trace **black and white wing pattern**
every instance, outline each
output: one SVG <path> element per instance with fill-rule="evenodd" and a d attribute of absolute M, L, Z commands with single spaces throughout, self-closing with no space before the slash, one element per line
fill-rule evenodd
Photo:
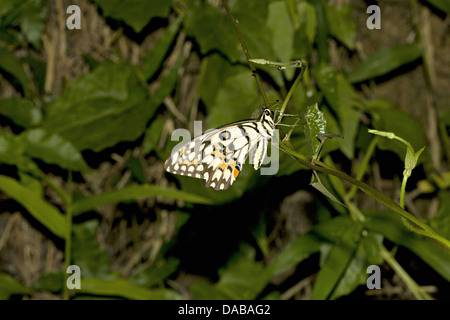
<path fill-rule="evenodd" d="M 238 176 L 247 157 L 250 156 L 250 162 L 255 170 L 259 169 L 266 155 L 268 142 L 272 138 L 274 130 L 273 112 L 269 108 L 264 108 L 259 119 L 244 120 L 210 130 L 188 142 L 175 147 L 170 156 L 166 161 L 164 165 L 165 170 L 171 173 L 202 179 L 206 187 L 211 187 L 217 190 L 224 190 L 230 187 Z"/>

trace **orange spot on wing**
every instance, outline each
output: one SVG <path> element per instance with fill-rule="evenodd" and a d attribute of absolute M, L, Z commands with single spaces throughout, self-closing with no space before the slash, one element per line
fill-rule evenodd
<path fill-rule="evenodd" d="M 233 174 L 234 179 L 236 179 L 240 172 L 239 171 L 236 167 L 234 167 Z"/>

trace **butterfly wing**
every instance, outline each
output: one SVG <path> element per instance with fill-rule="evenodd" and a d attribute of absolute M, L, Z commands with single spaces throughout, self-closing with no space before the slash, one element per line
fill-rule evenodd
<path fill-rule="evenodd" d="M 224 190 L 230 187 L 239 174 L 248 155 L 251 154 L 251 161 L 255 170 L 259 168 L 264 158 L 267 147 L 267 137 L 261 134 L 259 129 L 260 123 L 255 120 L 247 120 L 228 125 L 208 131 L 204 134 L 174 149 L 171 155 L 166 161 L 164 167 L 168 172 L 181 175 L 203 179 L 206 187 L 211 187 L 217 190 Z"/>

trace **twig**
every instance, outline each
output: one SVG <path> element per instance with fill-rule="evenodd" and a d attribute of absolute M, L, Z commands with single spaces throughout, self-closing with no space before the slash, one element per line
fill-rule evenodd
<path fill-rule="evenodd" d="M 237 20 L 234 18 L 228 5 L 227 0 L 222 0 L 222 3 L 226 11 L 227 15 L 231 21 L 236 33 L 247 60 L 250 69 L 254 75 L 260 92 L 264 101 L 264 103 L 267 107 L 270 103 L 264 89 L 262 85 L 261 81 L 258 76 L 254 64 L 250 61 L 251 57 L 239 29 Z"/>

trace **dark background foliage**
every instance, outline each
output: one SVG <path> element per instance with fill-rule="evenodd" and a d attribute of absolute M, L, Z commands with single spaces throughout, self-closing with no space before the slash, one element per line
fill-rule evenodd
<path fill-rule="evenodd" d="M 0 10 L 0 298 L 44 299 L 79 298 L 180 299 L 449 299 L 450 256 L 444 247 L 408 228 L 396 214 L 363 193 L 352 191 L 349 183 L 321 174 L 322 185 L 347 206 L 339 205 L 310 185 L 311 172 L 280 151 L 280 167 L 276 176 L 262 176 L 248 165 L 230 189 L 221 192 L 205 188 L 200 180 L 170 175 L 163 170 L 163 163 L 176 143 L 169 138 L 175 128 L 193 129 L 194 120 L 203 120 L 203 130 L 248 118 L 260 104 L 257 88 L 237 37 L 221 1 L 179 0 L 124 1 L 108 0 L 80 1 L 2 0 Z M 449 192 L 450 62 L 449 4 L 446 0 L 376 1 L 381 11 L 381 30 L 366 27 L 368 1 L 324 0 L 249 1 L 229 0 L 229 5 L 252 57 L 276 61 L 303 59 L 309 63 L 301 83 L 296 87 L 285 111 L 302 115 L 317 103 L 327 133 L 342 134 L 344 138 L 327 141 L 321 155 L 323 162 L 355 177 L 361 170 L 361 179 L 398 203 L 407 147 L 399 142 L 368 134 L 368 128 L 392 132 L 408 141 L 416 151 L 426 146 L 406 186 L 405 210 L 424 221 L 446 239 L 450 238 Z M 299 71 L 291 68 L 282 71 L 266 66 L 257 67 L 270 101 L 284 101 Z M 65 286 L 65 270 L 70 263 L 81 267 L 82 289 L 69 292 Z M 290 142 L 296 152 L 311 156 L 301 125 L 292 131 Z M 383 285 L 380 290 L 367 290 L 368 265 L 380 265 Z M 81 9 L 81 29 L 67 29 L 68 7 L 75 4 Z"/>

